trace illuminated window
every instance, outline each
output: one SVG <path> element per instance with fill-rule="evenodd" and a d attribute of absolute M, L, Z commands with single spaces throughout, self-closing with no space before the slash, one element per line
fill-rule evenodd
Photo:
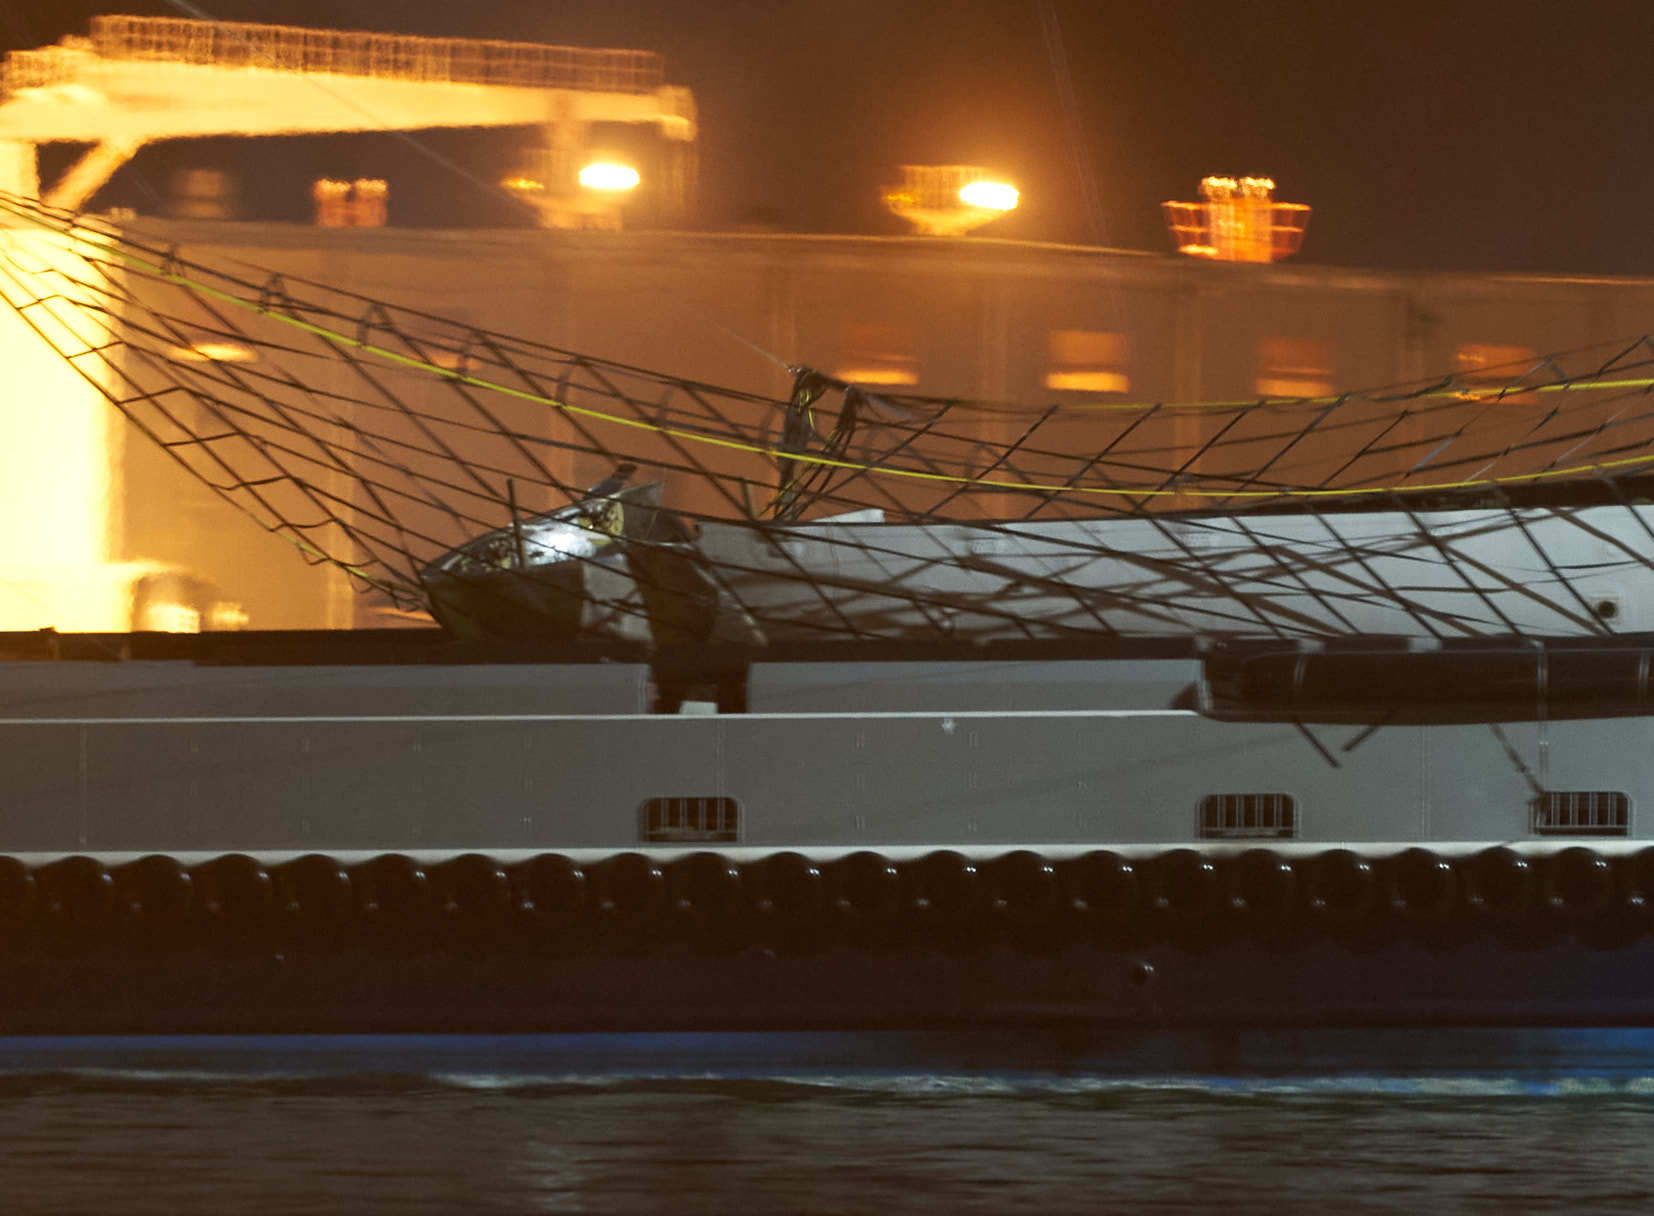
<path fill-rule="evenodd" d="M 1260 396 L 1292 398 L 1328 396 L 1334 393 L 1333 372 L 1333 347 L 1331 342 L 1317 339 L 1271 337 L 1262 339 L 1259 346 L 1258 373 L 1255 389 Z"/>
<path fill-rule="evenodd" d="M 1127 343 L 1124 334 L 1101 331 L 1057 330 L 1050 333 L 1050 360 L 1044 386 L 1055 390 L 1094 393 L 1125 393 L 1130 391 L 1131 384 L 1127 367 Z"/>
<path fill-rule="evenodd" d="M 1487 343 L 1467 343 L 1458 348 L 1455 362 L 1459 380 L 1469 388 L 1479 391 L 1496 390 L 1507 387 L 1533 369 L 1538 360 L 1537 352 L 1533 348 L 1519 345 Z"/>
<path fill-rule="evenodd" d="M 322 227 L 380 227 L 386 224 L 388 200 L 388 185 L 383 179 L 357 179 L 351 182 L 327 178 L 314 180 L 311 193 L 315 206 L 315 223 Z"/>
<path fill-rule="evenodd" d="M 841 380 L 871 385 L 910 386 L 918 384 L 918 363 L 914 350 L 913 332 L 909 326 L 881 323 L 852 323 L 845 326 L 842 347 L 842 361 L 833 374 Z"/>

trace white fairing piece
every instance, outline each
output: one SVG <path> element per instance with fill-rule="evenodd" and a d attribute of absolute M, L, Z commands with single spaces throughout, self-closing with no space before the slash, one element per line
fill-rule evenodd
<path fill-rule="evenodd" d="M 1571 636 L 1654 629 L 1654 573 L 1645 562 L 1654 545 L 1654 507 L 1592 506 L 1572 509 L 1297 514 L 956 524 L 903 524 L 851 517 L 760 528 L 708 523 L 698 548 L 727 591 L 752 612 L 770 638 L 844 635 L 1006 638 L 1086 633 L 1264 635 Z"/>

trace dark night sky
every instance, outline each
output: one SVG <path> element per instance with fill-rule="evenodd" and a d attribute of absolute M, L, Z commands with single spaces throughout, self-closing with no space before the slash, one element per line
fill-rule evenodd
<path fill-rule="evenodd" d="M 902 161 L 979 163 L 1001 169 L 1024 189 L 1025 206 L 984 234 L 1089 243 L 1167 250 L 1158 202 L 1192 197 L 1204 173 L 1273 175 L 1283 198 L 1316 208 L 1301 260 L 1327 264 L 1654 274 L 1649 123 L 1654 116 L 1654 7 L 1645 0 L 1385 0 L 1379 4 L 1324 0 L 1121 0 L 1117 4 L 1054 0 L 1078 105 L 1069 122 L 1036 0 L 957 0 L 944 4 L 870 0 L 295 0 L 200 0 L 199 9 L 223 19 L 657 49 L 666 53 L 669 80 L 694 88 L 702 115 L 702 222 L 718 228 L 766 214 L 787 230 L 842 232 L 899 231 L 876 200 Z M 395 220 L 478 224 L 503 218 L 502 203 L 390 136 L 259 142 L 258 150 L 171 146 L 148 151 L 96 201 L 146 206 L 159 174 L 182 158 L 236 157 L 252 218 L 302 218 L 305 184 L 319 172 L 378 173 L 391 177 Z M 83 30 L 92 11 L 184 14 L 165 0 L 12 0 L 0 5 L 0 38 L 6 46 L 40 45 Z M 425 145 L 493 181 L 521 135 L 420 134 Z M 1074 166 L 1075 126 L 1101 200 L 1095 214 L 1084 203 Z"/>

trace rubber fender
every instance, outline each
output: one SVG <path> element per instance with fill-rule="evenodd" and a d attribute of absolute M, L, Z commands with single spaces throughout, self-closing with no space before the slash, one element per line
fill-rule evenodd
<path fill-rule="evenodd" d="M 907 864 L 905 868 L 910 892 L 910 906 L 922 915 L 953 923 L 963 923 L 972 920 L 983 909 L 982 886 L 977 869 L 970 859 L 955 851 L 943 850 L 930 853 Z"/>
<path fill-rule="evenodd" d="M 908 937 L 913 927 L 913 918 L 907 914 L 902 873 L 888 858 L 871 851 L 859 851 L 830 862 L 823 870 L 826 881 L 828 905 L 832 915 L 831 924 L 836 934 L 857 947 L 878 951 L 893 948 Z"/>
<path fill-rule="evenodd" d="M 1251 849 L 1234 858 L 1227 859 L 1219 865 L 1224 898 L 1231 908 L 1253 921 L 1266 922 L 1284 922 L 1298 911 L 1299 884 L 1296 869 L 1289 859 L 1266 849 Z"/>
<path fill-rule="evenodd" d="M 833 905 L 838 912 L 862 922 L 884 922 L 896 916 L 901 907 L 902 889 L 900 872 L 884 856 L 870 851 L 859 851 L 831 862 L 826 871 Z"/>
<path fill-rule="evenodd" d="M 1452 864 L 1428 849 L 1416 847 L 1408 849 L 1382 862 L 1385 898 L 1393 912 L 1411 919 L 1434 921 L 1447 920 L 1460 911 L 1460 884 Z"/>
<path fill-rule="evenodd" d="M 1076 911 L 1095 913 L 1108 918 L 1128 917 L 1138 911 L 1141 891 L 1140 876 L 1132 861 L 1111 851 L 1098 850 L 1059 863 L 1056 868 L 1063 896 Z"/>
<path fill-rule="evenodd" d="M 97 860 L 83 856 L 72 856 L 42 867 L 36 875 L 42 909 L 56 922 L 79 932 L 101 936 L 109 932 L 114 918 L 115 906 L 114 879 Z"/>
<path fill-rule="evenodd" d="M 350 869 L 351 885 L 356 895 L 358 911 L 368 918 L 382 922 L 405 924 L 422 916 L 430 907 L 430 885 L 428 877 L 420 865 L 402 853 L 381 854 Z"/>
<path fill-rule="evenodd" d="M 993 912 L 1015 925 L 1028 925 L 1043 922 L 1057 912 L 1061 904 L 1061 895 L 1055 868 L 1045 857 L 1028 850 L 1018 850 L 995 858 L 981 868 L 989 904 Z"/>
<path fill-rule="evenodd" d="M 1590 919 L 1605 914 L 1615 905 L 1617 893 L 1613 870 L 1607 860 L 1588 847 L 1574 846 L 1545 859 L 1541 867 L 1541 893 L 1543 905 L 1553 913 L 1571 921 Z"/>
<path fill-rule="evenodd" d="M 1636 853 L 1622 859 L 1621 863 L 1624 882 L 1625 897 L 1628 909 L 1644 920 L 1654 919 L 1654 848 L 1644 848 Z"/>
<path fill-rule="evenodd" d="M 820 924 L 825 915 L 827 900 L 823 874 L 812 860 L 796 852 L 782 852 L 765 858 L 757 865 L 757 906 L 761 912 L 778 922 L 796 928 L 811 928 Z"/>
<path fill-rule="evenodd" d="M 274 885 L 274 900 L 277 911 L 291 922 L 311 931 L 321 933 L 331 932 L 352 920 L 356 911 L 350 876 L 333 858 L 320 854 L 308 854 L 276 867 L 271 874 Z"/>
<path fill-rule="evenodd" d="M 727 921 L 740 913 L 743 897 L 743 877 L 740 868 L 724 855 L 703 851 L 673 860 L 666 870 L 672 904 L 677 913 L 707 921 Z"/>
<path fill-rule="evenodd" d="M 509 919 L 514 907 L 510 878 L 506 872 L 494 859 L 478 853 L 468 853 L 445 861 L 431 868 L 429 876 L 434 906 L 447 920 L 474 926 L 499 926 Z"/>
<path fill-rule="evenodd" d="M 269 872 L 254 859 L 246 854 L 236 853 L 215 858 L 192 869 L 191 876 L 198 907 L 210 918 L 240 925 L 252 925 L 267 920 L 273 906 L 274 884 Z"/>
<path fill-rule="evenodd" d="M 598 890 L 598 907 L 606 917 L 619 924 L 634 927 L 657 921 L 665 909 L 668 891 L 664 872 L 651 858 L 635 852 L 627 852 L 607 858 L 596 868 L 595 877 Z"/>
<path fill-rule="evenodd" d="M 188 916 L 194 902 L 193 882 L 189 873 L 172 857 L 153 853 L 113 870 L 117 906 L 121 912 L 141 924 L 156 926 L 175 926 Z"/>
<path fill-rule="evenodd" d="M 1612 894 L 1607 904 L 1599 912 L 1584 919 L 1566 922 L 1580 942 L 1594 949 L 1609 950 L 1622 948 L 1648 935 L 1652 926 L 1645 885 L 1649 876 L 1648 866 L 1654 859 L 1643 855 L 1654 851 L 1646 849 L 1636 854 L 1614 856 L 1607 860 L 1612 877 Z"/>
<path fill-rule="evenodd" d="M 541 924 L 543 928 L 565 930 L 578 925 L 587 913 L 591 894 L 591 883 L 585 871 L 565 855 L 549 853 L 538 855 L 512 869 L 510 875 L 520 911 Z"/>
<path fill-rule="evenodd" d="M 1515 919 L 1527 913 L 1533 905 L 1536 886 L 1533 867 L 1525 856 L 1506 846 L 1495 846 L 1481 851 L 1462 862 L 1459 868 L 1464 890 L 1465 905 L 1475 914 L 1501 920 Z"/>
<path fill-rule="evenodd" d="M 7 935 L 27 924 L 35 913 L 38 903 L 38 883 L 33 873 L 19 859 L 0 855 L 0 935 Z"/>
<path fill-rule="evenodd" d="M 1210 858 L 1194 849 L 1176 849 L 1156 856 L 1143 868 L 1144 884 L 1147 906 L 1157 913 L 1181 919 L 1192 919 L 1212 916 L 1220 908 L 1221 894 L 1216 866 Z"/>
<path fill-rule="evenodd" d="M 1305 879 L 1306 903 L 1313 914 L 1338 920 L 1352 920 L 1371 913 L 1375 903 L 1376 880 L 1371 862 L 1348 849 L 1336 849 L 1316 855 L 1310 862 Z"/>

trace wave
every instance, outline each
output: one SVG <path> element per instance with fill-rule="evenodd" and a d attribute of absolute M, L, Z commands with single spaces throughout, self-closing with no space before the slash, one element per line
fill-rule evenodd
<path fill-rule="evenodd" d="M 1614 1097 L 1654 1101 L 1654 1073 L 1574 1072 L 1565 1073 L 1276 1075 L 1267 1077 L 1201 1074 L 1137 1075 L 890 1072 L 713 1072 L 709 1071 L 551 1072 L 510 1070 L 354 1072 L 308 1070 L 296 1064 L 285 1068 L 86 1065 L 0 1070 L 0 1100 L 46 1094 L 219 1094 L 384 1097 L 470 1093 L 525 1098 L 598 1093 L 701 1093 L 767 1101 L 845 1098 L 945 1102 L 979 1099 L 1185 1098 L 1310 1100 L 1371 1097 L 1457 1100 Z"/>
<path fill-rule="evenodd" d="M 351 1095 L 457 1093 L 523 1096 L 630 1091 L 718 1092 L 774 1101 L 841 1096 L 942 1102 L 992 1098 L 1070 1100 L 1186 1095 L 1238 1100 L 1376 1096 L 1433 1099 L 1618 1096 L 1635 1099 L 1654 1097 L 1654 1031 L 1642 1028 L 1327 1029 L 1220 1036 L 1156 1033 L 1127 1037 L 1088 1033 L 1048 1036 L 982 1031 L 915 1031 L 411 1036 L 338 1035 L 0 1038 L 0 1096 L 47 1092 L 230 1091 Z"/>

